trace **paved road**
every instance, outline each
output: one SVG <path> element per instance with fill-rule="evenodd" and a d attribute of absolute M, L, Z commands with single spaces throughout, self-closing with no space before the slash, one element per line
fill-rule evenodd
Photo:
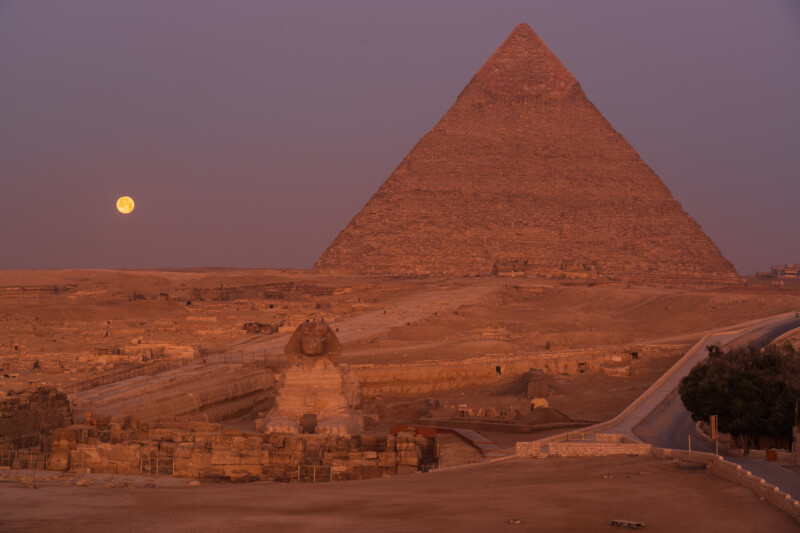
<path fill-rule="evenodd" d="M 714 453 L 715 449 L 713 445 L 705 440 L 697 433 L 696 424 L 684 406 L 679 396 L 676 392 L 641 424 L 635 428 L 636 435 L 642 440 L 660 447 L 678 449 L 688 449 L 690 435 L 691 436 L 691 450 Z M 742 457 L 725 456 L 726 460 L 739 464 L 745 469 L 779 487 L 796 499 L 800 499 L 800 475 L 773 462 L 766 462 L 765 460 Z M 670 429 L 665 432 L 665 427 Z"/>
<path fill-rule="evenodd" d="M 706 345 L 715 344 L 723 348 L 730 348 L 752 344 L 759 347 L 788 331 L 800 327 L 800 318 L 794 313 L 788 313 L 754 324 L 746 324 L 733 331 L 722 332 L 711 336 L 702 345 L 697 347 L 686 361 L 659 389 L 628 416 L 613 427 L 605 430 L 610 433 L 622 433 L 634 438 L 661 447 L 680 449 L 688 449 L 691 434 L 692 450 L 714 452 L 713 446 L 696 435 L 695 423 L 681 401 L 677 391 L 680 381 L 699 362 L 707 356 Z M 775 463 L 741 457 L 725 457 L 788 492 L 795 498 L 800 498 L 800 476 Z"/>

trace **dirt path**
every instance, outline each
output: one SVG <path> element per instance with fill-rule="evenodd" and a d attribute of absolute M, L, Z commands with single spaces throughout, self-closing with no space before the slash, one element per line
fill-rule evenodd
<path fill-rule="evenodd" d="M 500 284 L 499 280 L 487 279 L 481 282 L 468 285 L 457 283 L 440 287 L 434 290 L 419 292 L 386 304 L 386 309 L 367 312 L 357 316 L 338 319 L 330 324 L 334 329 L 338 328 L 337 336 L 342 343 L 347 343 L 377 335 L 390 329 L 412 323 L 445 311 L 456 309 L 461 306 L 477 303 L 497 289 Z M 290 335 L 286 333 L 272 336 L 265 340 L 238 345 L 233 348 L 244 353 L 263 351 L 281 353 Z"/>
<path fill-rule="evenodd" d="M 142 488 L 143 482 L 135 489 L 103 488 L 99 478 L 94 487 L 59 486 L 39 483 L 36 491 L 17 483 L 0 483 L 0 501 L 4 502 L 0 522 L 1 531 L 122 531 L 365 531 L 398 532 L 459 531 L 468 532 L 507 531 L 619 531 L 608 524 L 614 519 L 644 521 L 648 532 L 701 531 L 750 532 L 763 531 L 782 532 L 797 531 L 796 521 L 742 487 L 707 473 L 681 471 L 673 464 L 646 457 L 620 457 L 559 459 L 516 459 L 506 462 L 428 474 L 319 485 L 259 483 L 236 486 L 213 484 L 196 487 L 164 488 Z"/>

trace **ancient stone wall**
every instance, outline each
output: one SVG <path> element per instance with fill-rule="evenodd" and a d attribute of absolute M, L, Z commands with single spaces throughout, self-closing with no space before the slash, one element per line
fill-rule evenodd
<path fill-rule="evenodd" d="M 172 475 L 179 477 L 238 479 L 295 480 L 306 475 L 317 476 L 322 480 L 362 479 L 416 472 L 425 461 L 433 462 L 434 440 L 408 433 L 378 437 L 366 434 L 343 437 L 308 434 L 295 435 L 250 433 L 223 429 L 219 424 L 161 419 L 156 424 L 138 424 L 131 420 L 118 425 L 117 431 L 88 426 L 73 426 L 54 434 L 52 446 L 56 460 L 51 460 L 51 469 L 126 474 Z"/>
<path fill-rule="evenodd" d="M 549 444 L 548 456 L 553 457 L 574 457 L 597 456 L 624 455 L 649 455 L 651 452 L 652 445 L 648 444 L 626 443 L 590 442 L 571 441 L 567 442 L 554 442 Z"/>
<path fill-rule="evenodd" d="M 5 393 L 0 397 L 0 449 L 16 449 L 37 447 L 47 443 L 50 433 L 55 429 L 70 424 L 70 406 L 66 395 L 53 388 L 45 387 L 40 387 L 35 390 Z"/>
<path fill-rule="evenodd" d="M 507 382 L 522 378 L 532 369 L 539 369 L 550 375 L 588 373 L 601 371 L 604 364 L 617 364 L 620 358 L 630 359 L 630 353 L 635 350 L 643 360 L 653 357 L 661 357 L 683 351 L 684 347 L 668 346 L 637 346 L 612 348 L 604 347 L 512 355 L 486 356 L 455 361 L 436 361 L 420 363 L 389 365 L 351 365 L 352 369 L 358 376 L 364 398 L 371 399 L 380 396 L 410 396 L 444 392 L 473 386 Z M 501 369 L 498 375 L 497 366 Z"/>

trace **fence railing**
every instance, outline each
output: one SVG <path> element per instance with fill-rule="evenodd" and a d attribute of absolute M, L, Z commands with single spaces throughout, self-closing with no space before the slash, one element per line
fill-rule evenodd
<path fill-rule="evenodd" d="M 298 465 L 298 482 L 332 482 L 332 473 L 331 466 L 315 465 Z"/>
<path fill-rule="evenodd" d="M 432 462 L 430 463 L 420 463 L 419 468 L 420 472 L 426 473 L 435 470 L 439 468 L 439 466 L 438 462 Z"/>
<path fill-rule="evenodd" d="M 0 450 L 0 468 L 12 468 L 17 456 L 17 450 Z"/>
<path fill-rule="evenodd" d="M 170 457 L 161 457 L 146 455 L 142 455 L 140 462 L 140 473 L 143 475 L 168 475 L 170 476 L 174 474 L 174 458 Z"/>
<path fill-rule="evenodd" d="M 47 452 L 25 449 L 19 450 L 0 450 L 0 468 L 18 468 L 23 469 L 46 470 L 50 456 Z"/>

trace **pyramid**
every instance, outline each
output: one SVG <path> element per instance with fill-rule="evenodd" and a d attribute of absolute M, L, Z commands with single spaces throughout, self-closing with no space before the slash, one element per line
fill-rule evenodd
<path fill-rule="evenodd" d="M 339 234 L 315 264 L 315 270 L 339 274 L 382 275 L 535 275 L 559 278 L 599 277 L 660 282 L 737 282 L 740 276 L 698 224 L 687 214 L 658 177 L 586 97 L 578 82 L 528 25 L 520 24 L 478 71 L 438 123 L 416 145 L 363 208 Z"/>

